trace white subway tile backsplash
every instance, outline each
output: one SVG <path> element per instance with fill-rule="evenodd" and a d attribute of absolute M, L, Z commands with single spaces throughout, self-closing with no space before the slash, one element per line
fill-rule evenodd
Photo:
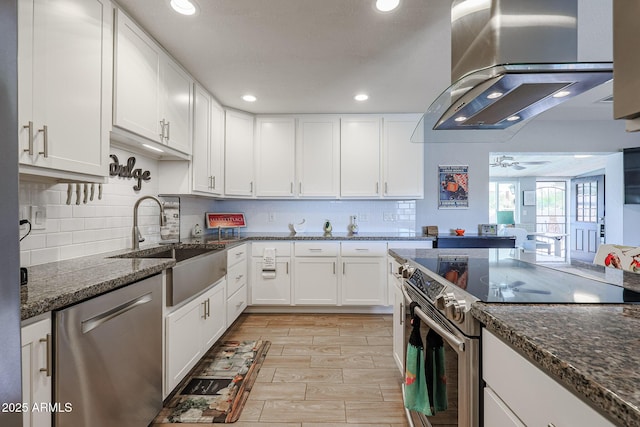
<path fill-rule="evenodd" d="M 51 219 L 60 218 L 68 218 L 72 217 L 72 206 L 68 205 L 47 205 L 47 214 L 48 218 L 53 218 Z"/>
<path fill-rule="evenodd" d="M 61 246 L 68 245 L 72 244 L 72 232 L 65 232 L 63 233 L 52 233 L 46 234 L 46 247 L 56 247 Z"/>
<path fill-rule="evenodd" d="M 84 228 L 85 219 L 81 218 L 64 218 L 59 220 L 59 228 L 61 232 L 70 231 L 76 231 L 83 230 Z"/>
<path fill-rule="evenodd" d="M 93 218 L 85 218 L 84 222 L 85 224 L 85 229 L 89 230 L 102 229 L 107 228 L 106 225 L 106 218 L 102 217 L 95 217 Z"/>
<path fill-rule="evenodd" d="M 39 249 L 35 249 L 31 251 L 31 265 L 42 264 L 57 261 L 59 260 L 59 250 L 58 246 L 53 248 Z"/>

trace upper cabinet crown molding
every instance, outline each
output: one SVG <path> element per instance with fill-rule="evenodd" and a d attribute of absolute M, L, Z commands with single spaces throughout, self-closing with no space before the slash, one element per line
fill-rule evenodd
<path fill-rule="evenodd" d="M 188 158 L 191 153 L 193 90 L 193 78 L 132 20 L 119 9 L 116 15 L 115 76 L 113 121 L 115 136 L 121 143 L 136 145 L 144 143 L 153 145 L 169 154 L 160 157 Z"/>
<path fill-rule="evenodd" d="M 112 5 L 108 0 L 71 0 L 63 2 L 36 0 L 19 0 L 18 5 L 18 63 L 19 83 L 18 87 L 20 128 L 19 139 L 20 174 L 49 177 L 58 180 L 104 182 L 108 172 L 109 131 L 111 127 L 112 37 L 113 20 Z M 75 10 L 73 14 L 68 13 L 70 6 Z"/>

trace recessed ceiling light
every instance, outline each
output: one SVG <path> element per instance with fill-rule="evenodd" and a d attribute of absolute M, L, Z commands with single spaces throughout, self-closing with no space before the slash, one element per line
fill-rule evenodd
<path fill-rule="evenodd" d="M 197 10 L 196 3 L 192 0 L 170 0 L 170 4 L 173 9 L 177 12 L 181 14 L 190 16 L 196 14 Z"/>
<path fill-rule="evenodd" d="M 242 99 L 247 102 L 254 102 L 258 99 L 253 95 L 249 94 L 242 96 Z"/>
<path fill-rule="evenodd" d="M 368 100 L 369 96 L 366 94 L 358 94 L 354 96 L 354 99 L 357 101 L 364 101 Z"/>
<path fill-rule="evenodd" d="M 501 92 L 493 92 L 488 95 L 487 96 L 488 99 L 495 99 L 500 97 L 504 94 Z"/>
<path fill-rule="evenodd" d="M 563 91 L 559 91 L 552 95 L 555 98 L 560 98 L 565 97 L 571 94 L 571 92 L 566 90 L 561 90 Z"/>
<path fill-rule="evenodd" d="M 583 155 L 574 155 L 574 158 L 589 158 L 594 156 L 589 154 L 585 154 Z"/>
<path fill-rule="evenodd" d="M 153 150 L 159 152 L 163 152 L 165 151 L 161 149 L 147 144 L 141 144 L 148 149 Z"/>
<path fill-rule="evenodd" d="M 509 116 L 506 120 L 512 122 L 512 121 L 516 121 L 520 119 L 520 116 L 516 115 L 511 115 L 513 116 Z"/>
<path fill-rule="evenodd" d="M 462 122 L 468 119 L 466 118 L 468 117 L 463 116 L 459 116 L 454 119 L 454 121 L 458 122 Z"/>
<path fill-rule="evenodd" d="M 388 12 L 393 10 L 397 8 L 400 2 L 400 0 L 376 0 L 376 7 L 379 11 L 384 12 Z"/>

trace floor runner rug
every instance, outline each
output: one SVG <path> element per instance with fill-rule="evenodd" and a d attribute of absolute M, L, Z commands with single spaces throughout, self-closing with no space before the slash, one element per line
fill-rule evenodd
<path fill-rule="evenodd" d="M 233 423 L 238 419 L 261 367 L 270 345 L 269 341 L 225 341 L 212 347 L 198 364 L 189 377 L 181 383 L 177 390 L 156 418 L 153 424 L 178 423 Z"/>

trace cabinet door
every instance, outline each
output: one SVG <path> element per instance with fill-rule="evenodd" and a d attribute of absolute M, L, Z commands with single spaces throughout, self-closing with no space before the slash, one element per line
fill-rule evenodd
<path fill-rule="evenodd" d="M 405 371 L 404 367 L 405 359 L 404 327 L 404 315 L 405 311 L 404 302 L 404 297 L 399 283 L 393 283 L 393 325 L 392 329 L 393 335 L 393 357 L 401 373 L 404 375 Z"/>
<path fill-rule="evenodd" d="M 247 306 L 248 302 L 247 285 L 244 285 L 234 293 L 232 296 L 228 298 L 227 303 L 227 326 L 230 327 L 237 318 L 244 310 Z"/>
<path fill-rule="evenodd" d="M 360 118 L 341 118 L 341 146 L 340 193 L 342 197 L 372 197 L 376 198 L 380 196 L 380 119 L 376 117 L 364 117 Z"/>
<path fill-rule="evenodd" d="M 337 258 L 333 257 L 319 257 L 315 258 L 305 257 L 297 257 L 295 260 L 295 275 L 294 286 L 295 304 L 326 305 L 336 305 L 338 301 L 338 287 L 337 264 Z"/>
<path fill-rule="evenodd" d="M 294 193 L 295 157 L 295 122 L 293 118 L 257 118 L 256 123 L 256 195 L 264 197 L 293 197 Z"/>
<path fill-rule="evenodd" d="M 225 124 L 226 131 L 225 136 L 225 194 L 237 196 L 252 196 L 254 189 L 254 155 L 253 150 L 254 128 L 254 117 L 249 115 L 233 111 L 226 111 Z"/>
<path fill-rule="evenodd" d="M 131 20 L 118 10 L 117 15 L 117 25 L 115 77 L 115 104 L 114 125 L 132 132 L 156 142 L 162 142 L 162 133 L 160 123 L 160 84 L 160 69 L 161 53 L 153 41 Z"/>
<path fill-rule="evenodd" d="M 384 168 L 383 195 L 387 197 L 412 198 L 423 198 L 424 178 L 423 168 L 424 158 L 424 144 L 411 142 L 411 137 L 420 117 L 408 116 L 402 117 L 392 117 L 384 119 L 383 129 L 383 150 Z"/>
<path fill-rule="evenodd" d="M 371 257 L 342 257 L 342 305 L 385 305 L 387 300 L 386 295 L 386 265 L 385 258 Z"/>
<path fill-rule="evenodd" d="M 211 177 L 211 187 L 210 191 L 212 194 L 221 195 L 224 193 L 224 155 L 225 125 L 225 111 L 212 97 L 211 102 L 211 129 L 209 159 L 209 173 Z"/>
<path fill-rule="evenodd" d="M 339 193 L 340 137 L 340 124 L 339 119 L 332 117 L 320 117 L 298 118 L 297 141 L 298 186 L 297 190 L 300 197 L 338 197 Z"/>
<path fill-rule="evenodd" d="M 203 295 L 202 300 L 205 304 L 205 317 L 202 322 L 201 327 L 202 344 L 204 353 L 220 338 L 225 331 L 227 318 L 226 313 L 226 291 L 225 293 L 226 283 L 222 279 L 214 288 Z"/>
<path fill-rule="evenodd" d="M 193 134 L 192 161 L 191 159 L 193 178 L 193 191 L 208 193 L 211 191 L 212 181 L 211 176 L 209 172 L 210 168 L 209 160 L 210 160 L 211 112 L 211 99 L 208 93 L 200 86 L 196 85 L 194 93 L 194 111 Z"/>
<path fill-rule="evenodd" d="M 23 327 L 21 331 L 22 349 L 22 402 L 27 404 L 30 408 L 35 404 L 39 405 L 50 403 L 52 399 L 52 379 L 51 372 L 52 366 L 47 365 L 52 362 L 48 354 L 51 349 L 51 319 L 45 319 L 33 324 Z M 51 412 L 46 411 L 23 411 L 23 427 L 46 427 L 52 424 Z"/>
<path fill-rule="evenodd" d="M 191 154 L 191 137 L 193 81 L 187 73 L 174 61 L 166 55 L 162 55 L 161 60 L 161 77 L 163 102 L 162 107 L 162 118 L 164 121 L 164 131 L 165 143 L 175 149 L 187 154 Z"/>
<path fill-rule="evenodd" d="M 205 311 L 204 301 L 200 297 L 166 316 L 166 335 L 165 376 L 166 374 L 165 391 L 166 394 L 170 393 L 178 384 L 203 355 L 203 349 L 200 334 L 201 323 L 204 317 Z"/>
<path fill-rule="evenodd" d="M 291 302 L 291 287 L 290 270 L 289 266 L 290 262 L 288 258 L 286 260 L 281 258 L 277 259 L 276 264 L 276 272 L 275 277 L 264 277 L 262 269 L 262 258 L 253 258 L 251 264 L 252 274 L 251 279 L 251 303 L 261 305 L 289 305 Z"/>
<path fill-rule="evenodd" d="M 484 425 L 495 427 L 525 427 L 525 425 L 521 422 L 492 390 L 488 387 L 484 387 L 483 414 Z"/>
<path fill-rule="evenodd" d="M 20 161 L 24 164 L 31 164 L 59 170 L 94 175 L 106 176 L 110 125 L 112 50 L 111 33 L 112 19 L 111 4 L 97 0 L 52 1 L 38 0 L 30 2 L 21 0 L 19 7 L 20 25 L 27 25 L 20 29 L 19 59 L 21 148 Z M 29 150 L 29 132 L 33 139 L 31 154 Z"/>

